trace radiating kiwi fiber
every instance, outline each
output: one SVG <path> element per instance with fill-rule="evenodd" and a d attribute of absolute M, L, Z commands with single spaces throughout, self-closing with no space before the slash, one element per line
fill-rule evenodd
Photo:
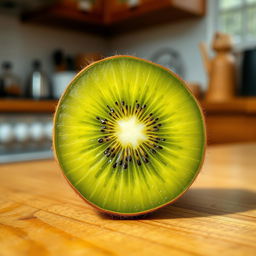
<path fill-rule="evenodd" d="M 168 69 L 145 60 L 129 56 L 113 56 L 91 64 L 79 72 L 67 88 L 60 100 L 55 114 L 53 144 L 56 158 L 66 178 L 78 194 L 89 203 L 98 209 L 111 214 L 123 216 L 133 216 L 147 213 L 173 202 L 187 190 L 199 172 L 204 157 L 205 143 L 205 132 L 204 119 L 198 103 L 187 88 L 184 81 Z"/>

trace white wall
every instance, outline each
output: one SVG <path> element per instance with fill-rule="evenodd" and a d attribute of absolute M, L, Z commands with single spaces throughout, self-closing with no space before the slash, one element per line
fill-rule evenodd
<path fill-rule="evenodd" d="M 163 25 L 131 33 L 118 36 L 112 39 L 109 44 L 111 54 L 129 54 L 148 59 L 159 49 L 169 47 L 179 52 L 185 64 L 185 75 L 184 79 L 191 82 L 199 82 L 205 90 L 207 81 L 198 46 L 199 41 L 207 41 L 207 21 L 205 17 L 200 19 L 191 19 L 186 21 Z"/>
<path fill-rule="evenodd" d="M 9 16 L 0 15 L 0 63 L 4 60 L 11 60 L 14 64 L 14 69 L 24 80 L 27 76 L 31 66 L 31 61 L 36 58 L 42 60 L 44 69 L 50 74 L 52 67 L 51 54 L 54 49 L 61 48 L 66 52 L 70 54 L 74 54 L 82 52 L 87 52 L 98 51 L 109 55 L 116 54 L 129 54 L 148 59 L 158 50 L 164 47 L 169 47 L 176 50 L 180 53 L 185 65 L 185 75 L 184 79 L 191 82 L 199 82 L 205 90 L 207 84 L 207 78 L 203 67 L 201 58 L 197 44 L 201 41 L 209 42 L 209 36 L 212 32 L 210 14 L 203 18 L 193 19 L 169 24 L 161 25 L 121 35 L 105 40 L 103 38 L 81 32 L 74 31 L 57 28 L 53 28 L 29 24 L 20 23 L 17 18 Z M 208 2 L 214 4 L 214 0 Z"/>
<path fill-rule="evenodd" d="M 45 71 L 50 74 L 53 69 L 53 63 L 51 57 L 52 51 L 60 48 L 69 54 L 73 54 L 91 52 L 95 51 L 104 53 L 106 50 L 106 46 L 105 42 L 102 38 L 82 32 L 72 31 L 62 29 L 22 23 L 14 16 L 0 15 L 0 66 L 3 61 L 7 60 L 12 62 L 14 66 L 14 70 L 21 78 L 23 83 L 31 69 L 31 61 L 36 58 L 42 61 L 43 67 Z"/>

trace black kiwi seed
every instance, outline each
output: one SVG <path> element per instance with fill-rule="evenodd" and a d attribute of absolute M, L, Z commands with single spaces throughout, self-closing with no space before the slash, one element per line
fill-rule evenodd
<path fill-rule="evenodd" d="M 123 169 L 127 169 L 128 165 L 126 162 L 123 164 Z"/>
<path fill-rule="evenodd" d="M 99 143 L 102 143 L 103 141 L 102 137 L 101 139 L 100 137 L 98 140 Z"/>
<path fill-rule="evenodd" d="M 149 150 L 154 154 L 157 152 L 153 149 Z"/>
<path fill-rule="evenodd" d="M 140 167 L 141 163 L 141 162 L 138 158 L 137 163 Z"/>
<path fill-rule="evenodd" d="M 161 141 L 165 141 L 167 139 L 161 138 L 156 138 L 156 139 Z"/>
<path fill-rule="evenodd" d="M 113 166 L 113 168 L 116 168 L 117 164 L 118 163 L 114 163 Z"/>
<path fill-rule="evenodd" d="M 146 163 L 148 163 L 149 162 L 147 158 L 146 157 L 142 157 L 143 161 Z"/>
<path fill-rule="evenodd" d="M 131 156 L 127 156 L 126 159 L 126 161 L 131 161 L 132 159 L 132 157 Z"/>

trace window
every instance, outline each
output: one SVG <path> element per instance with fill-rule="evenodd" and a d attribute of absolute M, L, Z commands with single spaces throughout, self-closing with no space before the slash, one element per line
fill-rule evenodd
<path fill-rule="evenodd" d="M 233 35 L 236 45 L 239 45 L 243 47 L 254 45 L 256 45 L 256 0 L 218 0 L 217 9 L 217 27 L 219 31 Z"/>

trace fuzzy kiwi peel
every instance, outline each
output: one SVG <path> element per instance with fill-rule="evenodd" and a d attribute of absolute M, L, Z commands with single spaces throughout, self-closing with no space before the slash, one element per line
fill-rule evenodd
<path fill-rule="evenodd" d="M 111 57 L 92 63 L 77 74 L 60 99 L 54 116 L 53 146 L 55 157 L 59 164 L 65 177 L 73 189 L 87 202 L 101 211 L 118 216 L 133 216 L 142 215 L 151 212 L 175 201 L 190 187 L 198 174 L 203 162 L 206 143 L 206 136 L 204 118 L 199 105 L 187 87 L 184 81 L 171 71 L 157 64 L 136 57 L 120 55 Z"/>

